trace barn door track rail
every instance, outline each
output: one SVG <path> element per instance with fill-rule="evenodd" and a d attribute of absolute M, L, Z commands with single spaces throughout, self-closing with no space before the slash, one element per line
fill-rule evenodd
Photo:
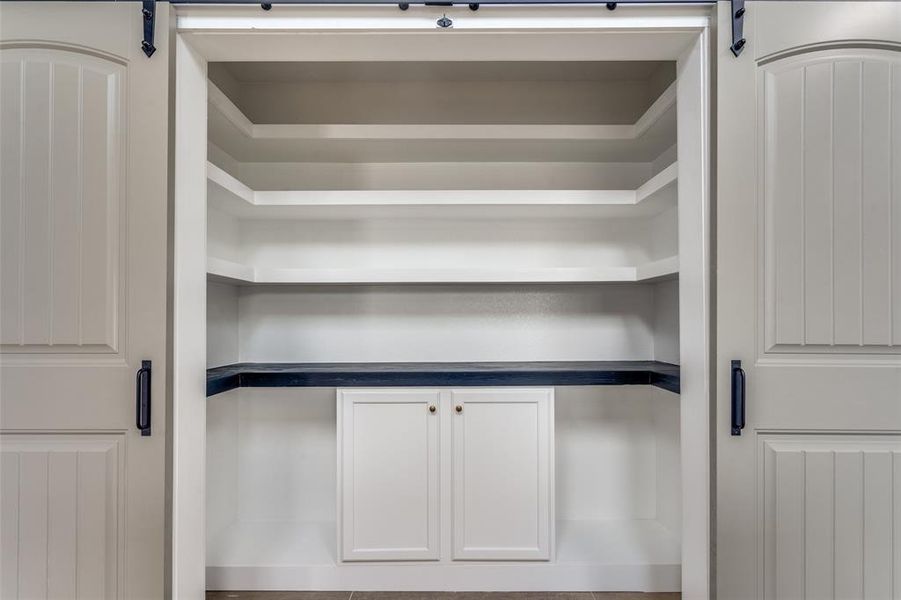
<path fill-rule="evenodd" d="M 605 5 L 607 9 L 613 11 L 621 4 L 708 4 L 715 4 L 715 0 L 657 0 L 653 2 L 646 0 L 619 0 L 612 2 L 601 0 L 564 0 L 557 2 L 553 0 L 480 0 L 480 2 L 457 2 L 451 0 L 377 0 L 333 0 L 328 4 L 365 5 L 395 5 L 404 12 L 412 5 L 449 7 L 464 6 L 473 11 L 477 11 L 480 5 L 525 5 L 554 4 Z M 263 10 L 270 11 L 276 4 L 295 5 L 312 5 L 323 4 L 322 0 L 265 0 L 261 2 L 244 0 L 170 0 L 170 4 L 197 5 L 209 4 L 228 5 L 259 5 Z M 743 23 L 745 12 L 745 0 L 731 0 L 732 42 L 730 49 L 736 58 L 741 54 L 746 42 L 743 36 Z M 142 0 L 143 32 L 142 49 L 148 58 L 155 52 L 154 40 L 155 0 Z M 444 14 L 437 22 L 438 27 L 445 29 L 452 26 L 452 21 Z"/>

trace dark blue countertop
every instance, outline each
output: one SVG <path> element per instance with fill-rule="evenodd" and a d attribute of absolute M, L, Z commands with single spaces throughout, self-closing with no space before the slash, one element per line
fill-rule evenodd
<path fill-rule="evenodd" d="M 676 393 L 680 392 L 680 373 L 678 365 L 654 361 L 550 361 L 542 362 L 406 363 L 237 363 L 207 370 L 207 397 L 240 387 L 393 387 L 534 386 L 611 385 L 651 385 Z"/>

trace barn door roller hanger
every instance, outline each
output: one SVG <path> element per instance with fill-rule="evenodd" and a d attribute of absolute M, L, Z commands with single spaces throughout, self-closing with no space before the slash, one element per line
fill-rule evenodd
<path fill-rule="evenodd" d="M 143 0 L 142 4 L 143 30 L 143 40 L 141 46 L 142 50 L 148 58 L 152 56 L 156 50 L 154 43 L 155 11 L 156 0 Z"/>
<path fill-rule="evenodd" d="M 745 0 L 731 0 L 732 43 L 730 49 L 736 58 L 740 55 L 746 43 L 743 33 L 743 23 L 745 12 Z"/>

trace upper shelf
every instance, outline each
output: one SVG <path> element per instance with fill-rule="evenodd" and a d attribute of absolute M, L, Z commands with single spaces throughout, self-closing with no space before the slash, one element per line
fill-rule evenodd
<path fill-rule="evenodd" d="M 678 164 L 673 163 L 635 190 L 327 190 L 305 191 L 255 191 L 212 163 L 207 164 L 208 181 L 213 184 L 208 198 L 212 206 L 240 218 L 357 218 L 410 216 L 420 214 L 435 216 L 436 211 L 453 211 L 454 216 L 463 217 L 469 212 L 478 217 L 503 216 L 538 216 L 569 217 L 634 217 L 655 215 L 675 205 Z"/>
<path fill-rule="evenodd" d="M 449 162 L 472 161 L 645 162 L 652 160 L 676 142 L 676 85 L 672 83 L 635 123 L 614 125 L 594 124 L 254 124 L 214 83 L 209 83 L 209 136 L 211 141 L 240 162 Z"/>

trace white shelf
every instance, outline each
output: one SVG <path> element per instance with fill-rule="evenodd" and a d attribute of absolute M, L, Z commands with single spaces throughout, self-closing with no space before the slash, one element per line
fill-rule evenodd
<path fill-rule="evenodd" d="M 239 161 L 257 162 L 384 162 L 453 161 L 611 161 L 650 161 L 675 142 L 676 128 L 676 85 L 672 83 L 635 123 L 627 124 L 354 124 L 254 124 L 214 83 L 209 83 L 209 134 L 211 140 Z"/>
<path fill-rule="evenodd" d="M 675 205 L 678 164 L 673 163 L 635 190 L 328 190 L 306 191 L 255 191 L 211 162 L 207 164 L 207 174 L 210 185 L 209 201 L 212 206 L 241 218 L 353 218 L 414 216 L 422 214 L 434 215 L 436 211 L 449 211 L 460 217 L 471 213 L 478 217 L 509 216 L 632 217 L 651 216 Z"/>
<path fill-rule="evenodd" d="M 398 590 L 398 581 L 403 581 L 403 590 L 460 590 L 460 581 L 466 581 L 481 591 L 539 591 L 551 588 L 562 591 L 589 591 L 594 590 L 663 592 L 680 590 L 681 550 L 678 537 L 655 520 L 624 520 L 620 521 L 557 521 L 557 559 L 547 562 L 494 562 L 341 564 L 337 562 L 335 523 L 331 522 L 298 522 L 292 521 L 238 522 L 211 536 L 207 545 L 207 584 L 210 590 L 275 590 L 298 589 L 336 590 Z"/>
<path fill-rule="evenodd" d="M 369 268 L 285 268 L 257 267 L 209 256 L 207 263 L 208 274 L 215 279 L 244 283 L 268 284 L 272 283 L 293 284 L 418 284 L 441 283 L 592 283 L 649 281 L 674 276 L 678 273 L 678 257 L 670 257 L 634 266 L 518 268 Z"/>

